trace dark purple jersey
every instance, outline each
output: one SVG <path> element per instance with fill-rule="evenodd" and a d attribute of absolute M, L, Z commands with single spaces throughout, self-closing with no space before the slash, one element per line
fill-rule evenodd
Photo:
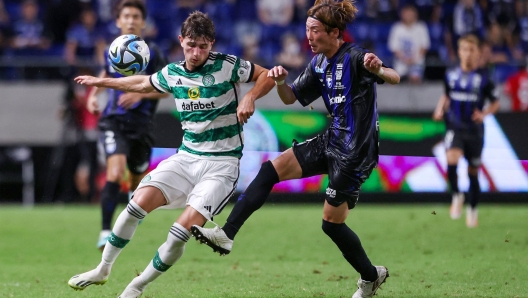
<path fill-rule="evenodd" d="M 484 127 L 482 123 L 478 124 L 472 120 L 472 115 L 475 110 L 482 111 L 486 99 L 492 102 L 497 101 L 497 96 L 495 92 L 495 84 L 490 78 L 486 69 L 479 69 L 465 73 L 460 67 L 457 67 L 446 71 L 445 80 L 445 95 L 450 99 L 449 108 L 445 115 L 446 125 L 446 129 L 451 130 L 457 130 L 480 134 L 483 134 Z"/>
<path fill-rule="evenodd" d="M 119 98 L 124 92 L 112 89 L 107 89 L 108 95 L 108 102 L 102 114 L 102 118 L 117 116 L 128 123 L 133 123 L 142 124 L 151 122 L 156 110 L 158 104 L 158 100 L 152 100 L 144 99 L 137 103 L 128 110 L 118 105 Z M 150 51 L 150 60 L 145 71 L 138 73 L 144 75 L 150 75 L 160 70 L 168 63 L 165 57 L 159 48 L 153 43 L 148 44 Z M 115 71 L 110 64 L 108 56 L 108 51 L 105 51 L 105 68 L 106 72 L 110 77 L 115 78 L 124 77 Z"/>
<path fill-rule="evenodd" d="M 327 152 L 343 160 L 346 165 L 361 170 L 371 168 L 377 165 L 378 157 L 378 119 L 376 103 L 376 84 L 385 82 L 375 74 L 368 71 L 364 66 L 364 57 L 367 51 L 350 43 L 344 43 L 333 57 L 328 59 L 322 54 L 316 55 L 305 70 L 294 82 L 291 86 L 296 97 L 302 105 L 306 106 L 321 96 L 332 119 L 331 124 L 327 131 L 328 137 Z"/>

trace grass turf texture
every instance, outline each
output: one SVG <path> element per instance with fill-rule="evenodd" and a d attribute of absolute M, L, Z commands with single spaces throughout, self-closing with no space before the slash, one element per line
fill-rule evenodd
<path fill-rule="evenodd" d="M 528 254 L 527 205 L 483 206 L 479 209 L 480 225 L 477 229 L 466 229 L 464 219 L 456 221 L 449 219 L 447 205 L 359 205 L 350 215 L 347 224 L 358 233 L 372 262 L 388 266 L 391 276 L 376 297 L 528 297 Z M 308 205 L 266 206 L 254 214 L 239 233 L 232 254 L 221 258 L 205 245 L 200 245 L 192 237 L 187 245 L 185 253 L 178 263 L 147 288 L 143 298 L 154 297 L 350 297 L 355 290 L 358 275 L 344 259 L 338 249 L 321 230 L 322 206 Z M 100 212 L 96 206 L 40 207 L 28 209 L 0 205 L 0 297 L 117 297 L 137 272 L 143 270 L 166 237 L 169 227 L 182 210 L 162 210 L 152 213 L 139 227 L 133 239 L 119 257 L 107 284 L 103 286 L 91 286 L 79 293 L 68 287 L 67 280 L 74 275 L 94 268 L 100 262 L 100 253 L 94 245 L 99 232 Z M 214 220 L 223 224 L 231 208 L 231 204 Z"/>

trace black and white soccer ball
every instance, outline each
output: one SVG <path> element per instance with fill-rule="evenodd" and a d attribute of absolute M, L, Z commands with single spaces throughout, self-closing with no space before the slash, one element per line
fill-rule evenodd
<path fill-rule="evenodd" d="M 145 70 L 150 60 L 150 51 L 148 46 L 142 38 L 136 35 L 130 34 L 122 35 L 116 38 L 109 47 L 108 52 L 109 61 L 112 67 L 119 73 L 125 76 L 133 75 L 141 72 Z"/>

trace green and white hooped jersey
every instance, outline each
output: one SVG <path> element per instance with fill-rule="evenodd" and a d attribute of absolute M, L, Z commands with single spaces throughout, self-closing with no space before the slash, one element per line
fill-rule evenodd
<path fill-rule="evenodd" d="M 184 62 L 170 64 L 150 77 L 150 81 L 154 88 L 163 93 L 171 93 L 174 97 L 184 133 L 182 144 L 179 149 L 196 155 L 218 157 L 232 157 L 241 158 L 244 140 L 242 126 L 237 119 L 236 111 L 240 97 L 239 83 L 251 81 L 254 70 L 253 64 L 235 56 L 215 52 L 211 52 L 205 64 L 198 70 L 191 72 L 185 69 Z"/>

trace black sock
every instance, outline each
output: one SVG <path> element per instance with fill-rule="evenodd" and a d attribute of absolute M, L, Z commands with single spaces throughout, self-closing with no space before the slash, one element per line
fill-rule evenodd
<path fill-rule="evenodd" d="M 469 175 L 470 184 L 469 189 L 469 194 L 468 192 L 470 205 L 474 209 L 477 205 L 479 200 L 480 192 L 480 187 L 478 179 L 478 175 Z"/>
<path fill-rule="evenodd" d="M 344 257 L 361 276 L 361 279 L 368 281 L 375 281 L 378 276 L 376 268 L 371 263 L 362 246 L 359 238 L 345 223 L 339 224 L 329 222 L 323 219 L 322 227 L 323 231 L 327 234 L 338 247 L 342 253 Z"/>
<path fill-rule="evenodd" d="M 457 165 L 448 165 L 447 171 L 448 179 L 451 189 L 453 193 L 457 193 L 459 192 L 458 183 L 457 169 Z"/>
<path fill-rule="evenodd" d="M 255 178 L 250 184 L 244 193 L 240 195 L 233 209 L 228 217 L 223 229 L 229 239 L 233 239 L 246 220 L 250 217 L 253 212 L 257 210 L 263 205 L 275 184 L 279 182 L 279 177 L 271 161 L 263 163 L 259 172 Z"/>
<path fill-rule="evenodd" d="M 119 200 L 120 184 L 113 182 L 109 182 L 107 181 L 102 191 L 101 196 L 102 220 L 102 230 L 110 230 L 112 222 L 113 215 Z"/>

